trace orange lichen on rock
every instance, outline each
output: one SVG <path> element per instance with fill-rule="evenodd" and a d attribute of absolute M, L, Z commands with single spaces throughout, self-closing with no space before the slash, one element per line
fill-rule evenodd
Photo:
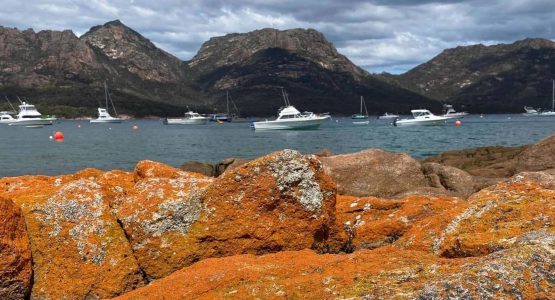
<path fill-rule="evenodd" d="M 261 256 L 243 255 L 204 260 L 149 285 L 118 297 L 119 300 L 130 299 L 273 299 L 282 298 L 297 299 L 342 299 L 351 297 L 369 299 L 416 299 L 479 298 L 502 299 L 506 298 L 547 299 L 554 296 L 553 265 L 555 258 L 555 234 L 543 232 L 532 232 L 518 239 L 511 248 L 478 258 L 452 259 L 441 258 L 425 252 L 402 250 L 390 247 L 384 247 L 373 250 L 363 250 L 350 254 L 330 254 L 320 255 L 310 250 L 283 252 Z"/>
<path fill-rule="evenodd" d="M 162 163 L 148 160 L 144 160 L 137 163 L 134 170 L 134 176 L 135 182 L 145 178 L 177 178 L 183 175 L 185 172 L 178 169 Z M 198 174 L 200 176 L 204 175 Z"/>
<path fill-rule="evenodd" d="M 260 158 L 228 171 L 216 179 L 203 195 L 201 200 L 203 207 L 199 218 L 191 228 L 189 234 L 196 241 L 192 248 L 197 254 L 199 259 L 245 253 L 260 254 L 288 250 L 297 250 L 308 248 L 330 251 L 328 241 L 334 233 L 335 185 L 329 176 L 325 174 L 319 161 L 312 156 L 305 156 L 294 150 L 283 150 Z M 335 246 L 342 244 L 334 237 Z"/>
<path fill-rule="evenodd" d="M 481 191 L 468 198 L 469 207 L 463 212 L 455 217 L 444 230 L 437 244 L 437 249 L 441 255 L 451 257 L 475 256 L 488 254 L 498 250 L 508 248 L 514 243 L 516 238 L 528 232 L 541 229 L 555 232 L 555 190 L 546 189 L 536 182 L 528 180 L 516 174 L 512 179 Z"/>
<path fill-rule="evenodd" d="M 197 260 L 199 255 L 192 251 L 194 243 L 188 235 L 188 231 L 194 222 L 198 219 L 201 209 L 200 197 L 205 188 L 212 183 L 213 179 L 196 174 L 183 172 L 179 178 L 146 178 L 137 182 L 129 192 L 115 200 L 113 210 L 124 229 L 138 261 L 142 269 L 149 278 L 155 279 L 160 278 Z"/>
<path fill-rule="evenodd" d="M 0 194 L 11 198 L 21 207 L 26 223 L 32 252 L 34 273 L 31 297 L 57 299 L 66 297 L 111 297 L 143 285 L 144 280 L 124 233 L 110 210 L 110 200 L 106 193 L 110 185 L 101 186 L 97 181 L 107 180 L 103 171 L 88 169 L 75 174 L 52 177 L 46 176 L 26 176 L 0 179 Z"/>
<path fill-rule="evenodd" d="M 419 231 L 418 226 L 414 226 L 421 220 L 436 216 L 457 206 L 464 205 L 464 201 L 458 198 L 446 196 L 439 197 L 417 196 L 408 196 L 400 200 L 373 198 L 375 197 L 362 197 L 344 196 L 342 195 L 337 197 L 337 219 L 351 235 L 351 243 L 353 249 L 371 249 L 391 244 L 400 238 L 408 231 L 414 230 Z"/>
<path fill-rule="evenodd" d="M 0 197 L 0 299 L 23 299 L 28 297 L 30 292 L 32 271 L 31 258 L 31 252 L 24 219 L 18 206 L 10 200 Z"/>
<path fill-rule="evenodd" d="M 98 298 L 111 297 L 140 286 L 144 284 L 139 268 L 123 231 L 110 211 L 109 204 L 99 184 L 94 181 L 86 179 L 79 179 L 66 184 L 56 192 L 45 199 L 32 204 L 26 217 L 31 243 L 35 273 L 32 297 L 57 299 L 70 297 L 77 298 L 93 297 Z"/>

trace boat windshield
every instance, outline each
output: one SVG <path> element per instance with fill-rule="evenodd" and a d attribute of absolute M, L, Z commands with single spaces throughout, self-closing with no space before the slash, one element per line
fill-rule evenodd
<path fill-rule="evenodd" d="M 428 111 L 413 111 L 413 115 L 415 118 L 418 117 L 430 116 L 432 114 Z"/>

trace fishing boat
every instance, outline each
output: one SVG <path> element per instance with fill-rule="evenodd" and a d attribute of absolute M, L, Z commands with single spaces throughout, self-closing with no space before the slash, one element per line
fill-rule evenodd
<path fill-rule="evenodd" d="M 362 95 L 360 98 L 360 113 L 352 115 L 351 118 L 352 119 L 360 120 L 361 119 L 368 119 L 368 112 Z M 365 112 L 363 115 L 363 107 Z M 357 123 L 361 123 L 363 122 L 359 122 Z M 355 123 L 354 121 L 353 123 Z"/>
<path fill-rule="evenodd" d="M 35 107 L 35 106 L 24 101 L 19 106 L 19 111 L 15 118 L 10 122 L 9 121 L 8 125 L 13 126 L 23 126 L 46 125 L 51 125 L 58 119 L 53 116 L 43 116 Z"/>
<path fill-rule="evenodd" d="M 378 119 L 383 120 L 395 119 L 399 118 L 399 115 L 394 114 L 390 114 L 386 112 L 384 114 L 378 117 Z"/>
<path fill-rule="evenodd" d="M 468 115 L 468 112 L 456 112 L 452 105 L 446 104 L 443 105 L 444 112 L 443 117 L 448 117 L 446 118 L 452 119 L 456 118 L 461 119 Z"/>
<path fill-rule="evenodd" d="M 162 122 L 166 125 L 204 125 L 208 123 L 209 118 L 202 116 L 196 112 L 191 111 L 189 110 L 184 114 L 184 118 L 167 118 Z"/>
<path fill-rule="evenodd" d="M 98 118 L 90 120 L 90 123 L 121 123 L 122 119 L 118 117 L 117 118 L 117 113 L 112 99 L 108 91 L 107 85 L 105 81 L 104 83 L 105 93 L 105 100 L 106 102 L 105 107 L 98 107 Z M 114 112 L 115 116 L 115 117 L 111 116 L 108 110 L 109 105 L 107 104 L 110 102 Z"/>
<path fill-rule="evenodd" d="M 445 124 L 445 121 L 449 119 L 449 118 L 443 116 L 439 116 L 432 114 L 429 110 L 425 109 L 416 109 L 411 111 L 413 118 L 411 119 L 395 119 L 393 123 L 394 126 L 420 125 L 436 125 Z"/>
<path fill-rule="evenodd" d="M 524 107 L 525 113 L 523 113 L 524 116 L 543 117 L 555 117 L 555 80 L 552 80 L 552 107 L 550 111 L 544 111 L 540 108 L 536 109 L 535 108 L 526 106 Z"/>
<path fill-rule="evenodd" d="M 283 107 L 278 110 L 278 117 L 274 120 L 268 120 L 256 122 L 253 122 L 254 130 L 297 130 L 318 129 L 323 120 L 330 118 L 330 115 L 320 115 L 309 112 L 301 112 L 291 105 L 287 94 L 282 87 L 282 96 L 285 103 L 285 107 Z"/>

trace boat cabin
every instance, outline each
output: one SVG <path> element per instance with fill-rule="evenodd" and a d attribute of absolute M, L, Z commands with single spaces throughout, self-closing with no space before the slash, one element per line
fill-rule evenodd
<path fill-rule="evenodd" d="M 412 113 L 414 118 L 426 119 L 434 116 L 429 110 L 425 109 L 417 109 L 415 110 L 411 110 L 411 114 Z"/>
<path fill-rule="evenodd" d="M 279 111 L 279 115 L 277 119 L 278 120 L 287 119 L 291 119 L 302 118 L 303 116 L 295 107 L 291 106 L 286 106 L 288 107 L 284 107 Z"/>

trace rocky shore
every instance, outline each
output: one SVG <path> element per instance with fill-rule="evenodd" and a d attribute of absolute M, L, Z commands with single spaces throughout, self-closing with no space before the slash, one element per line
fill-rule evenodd
<path fill-rule="evenodd" d="M 244 299 L 337 299 L 350 298 L 375 299 L 555 299 L 555 135 L 532 145 L 509 149 L 492 147 L 449 152 L 420 162 L 407 155 L 372 149 L 352 154 L 334 155 L 323 152 L 318 155 L 305 155 L 293 150 L 282 150 L 251 161 L 227 160 L 215 165 L 187 161 L 180 169 L 152 161 L 140 161 L 132 172 L 86 169 L 71 175 L 4 177 L 0 182 L 0 299 L 208 299 L 221 298 Z"/>

